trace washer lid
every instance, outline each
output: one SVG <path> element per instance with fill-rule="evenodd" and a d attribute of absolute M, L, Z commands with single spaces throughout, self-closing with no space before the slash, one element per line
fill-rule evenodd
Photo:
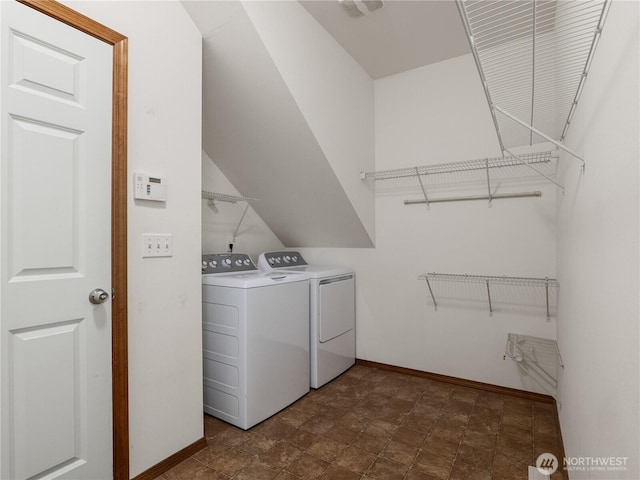
<path fill-rule="evenodd" d="M 309 276 L 302 273 L 286 272 L 251 272 L 249 273 L 204 274 L 202 276 L 202 284 L 205 285 L 247 289 L 302 281 L 308 281 Z"/>
<path fill-rule="evenodd" d="M 286 272 L 305 273 L 309 278 L 313 278 L 315 279 L 350 274 L 354 274 L 353 270 L 347 267 L 339 266 L 328 266 L 306 265 L 306 266 L 274 268 L 270 271 L 275 272 Z"/>

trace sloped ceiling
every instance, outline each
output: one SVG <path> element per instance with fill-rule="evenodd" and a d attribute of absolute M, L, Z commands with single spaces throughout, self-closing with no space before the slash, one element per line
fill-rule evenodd
<path fill-rule="evenodd" d="M 347 15 L 337 0 L 300 0 L 300 4 L 357 60 L 373 79 L 377 79 L 455 57 L 470 53 L 470 47 L 454 0 L 385 0 L 383 7 L 364 17 L 351 17 Z"/>
<path fill-rule="evenodd" d="M 284 245 L 290 247 L 373 247 L 373 242 L 340 183 L 286 84 L 241 4 L 237 2 L 194 2 L 184 1 L 184 5 L 203 34 L 203 149 L 243 196 L 258 198 L 251 205 Z"/>

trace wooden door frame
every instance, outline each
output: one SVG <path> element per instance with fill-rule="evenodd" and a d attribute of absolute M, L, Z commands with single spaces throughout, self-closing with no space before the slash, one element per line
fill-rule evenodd
<path fill-rule="evenodd" d="M 21 3 L 113 46 L 112 175 L 111 206 L 112 284 L 115 294 L 112 300 L 112 407 L 113 429 L 113 480 L 129 480 L 129 427 L 128 404 L 128 338 L 127 315 L 127 160 L 128 38 L 54 0 L 16 0 Z"/>

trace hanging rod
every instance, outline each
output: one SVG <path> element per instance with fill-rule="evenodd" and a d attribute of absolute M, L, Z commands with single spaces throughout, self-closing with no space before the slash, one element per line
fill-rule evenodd
<path fill-rule="evenodd" d="M 551 151 L 514 155 L 496 157 L 461 161 L 394 169 L 366 172 L 361 172 L 360 177 L 363 181 L 371 179 L 378 181 L 414 177 L 421 175 L 429 175 L 446 174 L 471 171 L 519 166 L 529 164 L 541 164 L 548 163 L 553 159 L 558 158 L 556 153 Z"/>
<path fill-rule="evenodd" d="M 527 192 L 505 194 L 495 194 L 487 195 L 465 196 L 452 197 L 438 198 L 429 198 L 428 201 L 424 199 L 414 200 L 404 200 L 404 205 L 421 204 L 425 204 L 463 201 L 486 200 L 490 201 L 497 199 L 517 198 L 536 197 L 541 197 L 543 192 L 537 191 Z"/>
<path fill-rule="evenodd" d="M 549 288 L 558 288 L 559 285 L 556 279 L 549 278 L 531 277 L 494 276 L 480 275 L 454 274 L 440 273 L 432 272 L 419 275 L 419 279 L 425 280 L 436 311 L 438 306 L 432 287 L 431 282 L 436 281 L 441 281 L 463 283 L 476 283 L 485 284 L 487 293 L 489 309 L 489 313 L 493 314 L 493 307 L 491 297 L 490 284 L 508 285 L 530 287 L 541 287 L 545 289 L 545 302 L 547 322 L 551 319 L 549 296 Z"/>
<path fill-rule="evenodd" d="M 563 142 L 582 92 L 612 0 L 601 0 L 566 2 L 553 2 L 542 0 L 524 0 L 517 2 L 497 2 L 493 0 L 455 0 L 457 5 L 490 110 L 501 150 L 504 155 L 506 148 L 532 144 L 534 134 L 558 144 Z M 499 118 L 496 112 L 502 113 L 507 118 Z M 583 160 L 573 152 L 568 151 L 572 155 Z"/>

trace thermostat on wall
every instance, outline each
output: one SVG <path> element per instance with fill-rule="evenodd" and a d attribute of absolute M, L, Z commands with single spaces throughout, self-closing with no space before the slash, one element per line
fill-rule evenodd
<path fill-rule="evenodd" d="M 154 177 L 141 173 L 134 173 L 134 198 L 155 201 L 166 201 L 167 197 L 167 183 L 166 178 Z"/>

